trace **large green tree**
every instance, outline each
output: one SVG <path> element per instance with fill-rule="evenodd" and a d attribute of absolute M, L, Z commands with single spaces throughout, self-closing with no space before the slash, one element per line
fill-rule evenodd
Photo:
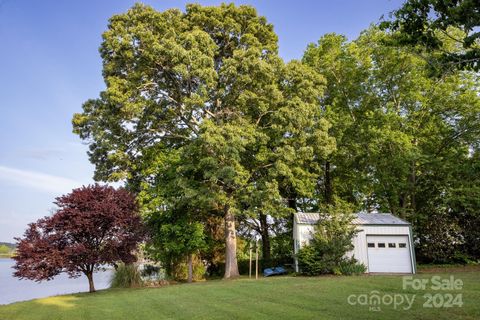
<path fill-rule="evenodd" d="M 141 192 L 163 188 L 175 189 L 174 193 L 161 191 L 162 196 L 181 198 L 181 210 L 191 210 L 188 216 L 200 221 L 206 216 L 223 218 L 225 231 L 225 278 L 237 277 L 238 273 L 236 258 L 236 217 L 245 210 L 254 213 L 272 213 L 283 204 L 284 195 L 281 191 L 287 188 L 306 195 L 313 190 L 316 169 L 314 159 L 329 153 L 333 147 L 333 141 L 327 135 L 328 124 L 322 117 L 316 104 L 322 93 L 323 79 L 310 68 L 295 61 L 286 65 L 277 55 L 277 38 L 272 26 L 250 6 L 224 5 L 217 7 L 203 7 L 199 5 L 187 5 L 186 11 L 170 10 L 159 12 L 147 6 L 136 5 L 126 13 L 111 18 L 100 50 L 103 61 L 103 73 L 107 87 L 97 99 L 87 101 L 83 106 L 83 112 L 73 117 L 74 130 L 81 138 L 90 142 L 90 161 L 95 164 L 95 179 L 110 181 L 126 180 L 131 189 Z M 161 211 L 179 204 L 170 198 L 156 207 Z M 175 174 L 166 177 L 159 168 L 164 164 Z M 258 201 L 261 194 L 269 196 Z"/>
<path fill-rule="evenodd" d="M 389 211 L 409 220 L 413 223 L 419 237 L 419 257 L 428 260 L 438 260 L 442 253 L 448 259 L 471 231 L 462 230 L 461 225 L 465 226 L 465 216 L 473 223 L 477 219 L 472 210 L 476 205 L 469 194 L 475 190 L 459 177 L 468 175 L 475 166 L 472 156 L 478 151 L 480 102 L 478 95 L 478 78 L 476 74 L 464 71 L 455 71 L 440 77 L 431 78 L 427 60 L 415 54 L 408 48 L 388 46 L 391 35 L 374 28 L 363 33 L 356 41 L 348 42 L 341 36 L 332 34 L 322 37 L 317 44 L 309 45 L 303 60 L 327 78 L 325 95 L 320 104 L 332 126 L 330 132 L 337 140 L 337 150 L 324 161 L 325 177 L 319 181 L 319 194 L 321 201 L 328 203 L 338 198 L 354 203 L 358 209 Z"/>

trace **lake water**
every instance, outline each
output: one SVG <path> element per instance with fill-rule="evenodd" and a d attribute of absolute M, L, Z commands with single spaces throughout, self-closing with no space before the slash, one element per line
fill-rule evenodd
<path fill-rule="evenodd" d="M 6 304 L 14 302 L 46 297 L 55 295 L 82 292 L 88 291 L 88 282 L 85 276 L 74 279 L 69 278 L 67 274 L 61 274 L 50 281 L 35 282 L 30 280 L 20 280 L 12 276 L 14 261 L 11 259 L 6 259 L 0 258 L 0 304 Z M 96 290 L 108 288 L 112 270 L 108 270 L 104 272 L 98 272 L 94 274 L 94 282 Z"/>

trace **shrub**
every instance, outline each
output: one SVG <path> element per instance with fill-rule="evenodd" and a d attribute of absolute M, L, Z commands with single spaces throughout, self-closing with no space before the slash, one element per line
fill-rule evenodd
<path fill-rule="evenodd" d="M 468 255 L 459 251 L 456 251 L 453 255 L 451 262 L 465 265 L 474 263 L 475 261 L 471 259 Z"/>
<path fill-rule="evenodd" d="M 184 261 L 180 261 L 174 265 L 171 271 L 171 276 L 173 280 L 180 281 L 186 281 L 188 278 L 188 264 Z M 201 280 L 205 278 L 206 268 L 202 260 L 198 256 L 193 256 L 193 272 L 192 276 L 194 281 Z"/>
<path fill-rule="evenodd" d="M 362 274 L 366 272 L 366 267 L 364 264 L 358 263 L 358 261 L 352 257 L 352 258 L 342 261 L 333 269 L 333 273 L 339 275 L 358 275 Z"/>
<path fill-rule="evenodd" d="M 143 285 L 142 278 L 137 266 L 133 264 L 126 264 L 121 263 L 117 268 L 112 276 L 110 284 L 111 288 L 126 288 L 139 287 Z"/>
<path fill-rule="evenodd" d="M 301 273 L 312 276 L 322 274 L 333 273 L 333 269 L 336 263 L 330 263 L 328 257 L 324 256 L 322 252 L 312 245 L 307 245 L 300 250 L 297 256 L 300 269 Z"/>
<path fill-rule="evenodd" d="M 300 249 L 297 255 L 298 262 L 302 273 L 308 275 L 331 274 L 340 271 L 340 264 L 345 264 L 344 267 L 352 260 L 345 258 L 345 254 L 353 249 L 352 240 L 356 233 L 355 227 L 351 225 L 352 215 L 348 213 L 348 208 L 337 207 L 338 208 L 329 207 L 326 214 L 321 215 L 309 244 Z"/>

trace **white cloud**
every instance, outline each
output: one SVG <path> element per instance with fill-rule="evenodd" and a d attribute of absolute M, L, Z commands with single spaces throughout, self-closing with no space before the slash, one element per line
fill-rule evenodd
<path fill-rule="evenodd" d="M 30 171 L 0 166 L 0 180 L 8 181 L 20 186 L 23 186 L 46 192 L 58 194 L 69 193 L 72 189 L 82 186 L 79 182 L 66 178 L 56 176 L 39 172 Z"/>

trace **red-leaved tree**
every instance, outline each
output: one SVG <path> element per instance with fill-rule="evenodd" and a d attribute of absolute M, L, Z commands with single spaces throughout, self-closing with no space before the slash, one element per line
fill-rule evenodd
<path fill-rule="evenodd" d="M 135 197 L 123 188 L 117 189 L 96 184 L 75 189 L 69 194 L 56 198 L 55 204 L 59 207 L 53 215 L 39 220 L 35 223 L 31 223 L 25 233 L 23 238 L 16 238 L 17 242 L 15 273 L 16 277 L 29 279 L 37 281 L 50 280 L 57 275 L 64 272 L 73 278 L 84 274 L 88 278 L 90 292 L 94 292 L 93 272 L 102 269 L 108 264 L 113 265 L 118 262 L 131 263 L 136 261 L 135 250 L 138 244 L 143 240 L 144 230 Z"/>

